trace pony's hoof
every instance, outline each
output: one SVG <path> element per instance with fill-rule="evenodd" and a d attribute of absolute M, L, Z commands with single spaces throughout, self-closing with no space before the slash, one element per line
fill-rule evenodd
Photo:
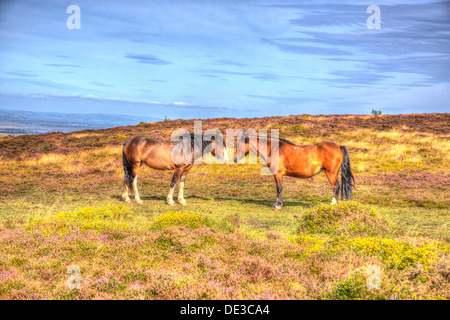
<path fill-rule="evenodd" d="M 131 202 L 131 199 L 127 198 L 122 200 L 126 202 L 128 203 Z"/>
<path fill-rule="evenodd" d="M 171 205 L 171 206 L 175 205 L 175 202 L 172 200 L 167 200 L 167 205 Z"/>
<path fill-rule="evenodd" d="M 273 208 L 273 210 L 277 210 L 275 211 L 281 210 L 283 205 L 279 203 L 274 203 Z"/>
<path fill-rule="evenodd" d="M 179 199 L 178 202 L 180 205 L 186 206 L 187 204 L 186 200 L 184 199 Z"/>
<path fill-rule="evenodd" d="M 143 202 L 143 201 L 139 199 L 137 200 L 136 201 L 137 204 L 142 204 Z"/>

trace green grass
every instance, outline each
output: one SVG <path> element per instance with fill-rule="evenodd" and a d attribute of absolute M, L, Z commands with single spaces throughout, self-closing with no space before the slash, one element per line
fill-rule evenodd
<path fill-rule="evenodd" d="M 447 209 L 429 209 L 416 207 L 410 208 L 388 208 L 375 206 L 374 207 L 381 216 L 385 217 L 394 224 L 401 228 L 408 234 L 412 236 L 419 236 L 428 237 L 450 243 L 450 216 Z"/>
<path fill-rule="evenodd" d="M 450 241 L 449 209 L 450 205 L 447 137 L 441 131 L 447 120 L 436 114 L 425 135 L 401 126 L 404 130 L 376 131 L 383 124 L 397 117 L 360 117 L 354 127 L 348 127 L 354 118 L 335 117 L 331 127 L 325 125 L 334 118 L 305 116 L 279 118 L 264 122 L 254 119 L 242 122 L 219 119 L 213 120 L 211 125 L 224 126 L 254 125 L 263 128 L 280 127 L 282 137 L 303 144 L 334 139 L 348 146 L 357 187 L 354 193 L 355 201 L 331 206 L 331 188 L 323 172 L 311 179 L 285 178 L 283 186 L 284 206 L 281 211 L 272 211 L 272 204 L 277 199 L 273 176 L 260 176 L 260 165 L 203 165 L 192 168 L 186 180 L 185 197 L 189 206 L 167 206 L 165 201 L 173 172 L 142 169 L 139 174 L 138 185 L 143 204 L 125 203 L 121 200 L 122 182 L 121 146 L 124 140 L 146 129 L 155 137 L 167 137 L 172 128 L 192 125 L 190 121 L 177 120 L 128 127 L 121 132 L 116 129 L 68 134 L 50 134 L 40 142 L 33 136 L 1 139 L 0 186 L 0 298 L 5 299 L 410 299 L 450 299 L 448 248 Z M 68 290 L 66 269 L 71 265 L 80 266 L 82 276 L 82 290 Z M 374 291 L 366 288 L 368 266 L 379 266 L 382 275 L 381 288 Z M 423 118 L 417 116 L 410 121 L 415 123 Z M 50 151 L 56 145 L 60 152 Z"/>

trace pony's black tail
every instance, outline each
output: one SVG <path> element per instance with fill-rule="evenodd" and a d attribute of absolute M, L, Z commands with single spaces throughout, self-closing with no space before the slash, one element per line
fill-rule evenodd
<path fill-rule="evenodd" d="M 353 196 L 352 193 L 352 188 L 354 188 L 354 184 L 355 182 L 350 166 L 350 161 L 347 149 L 343 146 L 340 146 L 341 151 L 342 149 L 343 155 L 343 161 L 341 165 L 341 180 L 342 184 L 341 193 L 341 199 L 344 200 L 351 200 Z"/>
<path fill-rule="evenodd" d="M 134 177 L 132 173 L 132 169 L 125 155 L 125 147 L 127 144 L 127 142 L 126 141 L 123 145 L 123 157 L 124 177 L 124 182 L 126 186 L 127 186 L 129 190 L 133 190 L 133 183 Z"/>

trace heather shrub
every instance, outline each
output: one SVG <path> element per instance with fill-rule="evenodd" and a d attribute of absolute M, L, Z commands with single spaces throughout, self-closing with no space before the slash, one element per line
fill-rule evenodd
<path fill-rule="evenodd" d="M 157 230 L 161 230 L 171 226 L 179 225 L 183 225 L 189 228 L 197 228 L 208 223 L 208 218 L 198 214 L 182 212 L 170 212 L 160 216 L 156 218 L 154 222 L 152 223 L 151 228 Z"/>
<path fill-rule="evenodd" d="M 39 218 L 31 219 L 26 229 L 33 232 L 39 232 L 44 235 L 59 234 L 66 234 L 81 230 L 94 230 L 95 233 L 100 233 L 104 231 L 118 231 L 126 229 L 130 226 L 126 221 L 127 217 L 130 212 L 129 208 L 122 205 L 117 207 L 106 205 L 108 206 L 94 208 L 88 207 L 72 212 L 59 212 L 56 216 L 45 218 Z"/>
<path fill-rule="evenodd" d="M 304 132 L 308 131 L 308 128 L 302 125 L 298 124 L 294 125 L 290 125 L 288 126 L 280 125 L 272 125 L 267 127 L 267 131 L 268 129 L 269 131 L 273 129 L 277 129 L 281 132 L 285 132 L 285 133 L 289 132 L 296 133 Z"/>
<path fill-rule="evenodd" d="M 231 231 L 234 229 L 230 222 L 226 220 L 220 221 L 215 220 L 215 219 L 198 214 L 185 212 L 170 212 L 160 216 L 155 219 L 150 228 L 153 230 L 162 230 L 167 228 L 171 226 L 184 226 L 193 229 L 198 228 L 201 226 L 214 227 L 222 230 Z"/>
<path fill-rule="evenodd" d="M 376 212 L 369 206 L 358 203 L 354 201 L 344 201 L 333 205 L 319 205 L 307 211 L 299 228 L 299 232 L 314 233 L 323 233 L 333 235 L 365 235 L 370 236 L 383 234 L 392 232 L 392 227 L 386 220 L 378 216 Z"/>
<path fill-rule="evenodd" d="M 319 252 L 323 250 L 325 246 L 326 242 L 325 240 L 312 236 L 304 234 L 300 234 L 297 236 L 290 237 L 290 241 L 296 246 L 286 246 L 286 255 L 288 256 L 307 257 L 311 254 Z"/>
<path fill-rule="evenodd" d="M 424 272 L 423 267 L 419 267 L 414 266 L 400 273 L 394 273 L 381 269 L 378 277 L 378 282 L 374 279 L 375 273 L 370 273 L 366 267 L 353 272 L 344 279 L 334 283 L 330 292 L 324 296 L 328 298 L 342 300 L 370 300 L 377 299 L 386 300 L 437 299 L 448 299 L 449 288 L 448 283 L 440 278 L 439 274 Z M 415 273 L 415 279 L 410 278 L 410 273 Z"/>
<path fill-rule="evenodd" d="M 367 286 L 367 275 L 360 272 L 356 272 L 352 275 L 351 275 L 345 279 L 334 284 L 332 292 L 332 298 L 340 300 L 356 300 L 367 299 L 371 295 L 371 291 Z"/>
<path fill-rule="evenodd" d="M 354 251 L 358 254 L 366 256 L 374 256 L 379 257 L 388 268 L 393 269 L 402 270 L 410 266 L 419 265 L 423 266 L 424 270 L 428 271 L 431 263 L 436 261 L 440 255 L 447 255 L 450 251 L 450 245 L 439 242 L 426 243 L 423 245 L 413 245 L 409 243 L 392 239 L 370 237 L 364 238 L 359 237 L 353 238 L 345 237 L 335 238 L 333 245 L 333 250 L 337 251 L 348 250 Z"/>

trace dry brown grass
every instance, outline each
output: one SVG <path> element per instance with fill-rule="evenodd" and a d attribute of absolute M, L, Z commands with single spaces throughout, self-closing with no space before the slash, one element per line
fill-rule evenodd
<path fill-rule="evenodd" d="M 45 154 L 36 158 L 32 158 L 20 161 L 10 161 L 3 165 L 9 165 L 13 162 L 19 165 L 28 166 L 44 167 L 49 166 L 57 167 L 64 172 L 70 173 L 74 173 L 78 172 L 84 168 L 85 168 L 88 163 L 90 168 L 98 168 L 103 166 L 110 161 L 121 157 L 122 147 L 112 146 L 105 147 L 93 150 L 81 151 L 77 153 L 61 154 L 55 153 Z M 117 168 L 118 175 L 122 168 Z"/>
<path fill-rule="evenodd" d="M 73 133 L 72 132 L 71 137 L 79 139 L 80 138 L 95 136 L 100 136 L 100 134 L 95 134 L 97 133 L 88 132 L 90 133 Z"/>
<path fill-rule="evenodd" d="M 351 155 L 353 163 L 356 163 L 357 172 L 362 172 L 371 166 L 389 161 L 393 163 L 397 163 L 404 168 L 410 166 L 414 168 L 425 165 L 429 158 L 441 158 L 440 163 L 434 165 L 436 170 L 448 167 L 450 160 L 450 135 L 434 135 L 429 133 L 409 132 L 402 132 L 399 130 L 381 131 L 377 131 L 370 129 L 361 129 L 357 131 L 349 131 L 342 134 L 339 144 L 349 146 L 354 150 Z"/>

